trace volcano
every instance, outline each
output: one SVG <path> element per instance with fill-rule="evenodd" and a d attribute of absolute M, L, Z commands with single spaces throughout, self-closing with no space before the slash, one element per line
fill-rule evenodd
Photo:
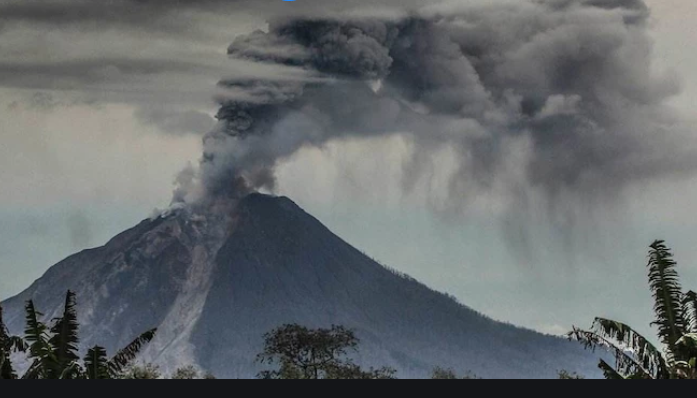
<path fill-rule="evenodd" d="M 224 218 L 198 216 L 183 210 L 148 220 L 117 236 L 102 247 L 78 253 L 52 267 L 26 291 L 2 303 L 9 329 L 20 334 L 24 327 L 23 304 L 32 298 L 49 319 L 59 314 L 66 289 L 77 292 L 83 346 L 103 345 L 111 351 L 126 344 L 136 335 L 153 327 L 159 327 L 158 337 L 144 350 L 141 361 L 154 363 L 166 371 L 191 363 L 222 378 L 251 378 L 261 370 L 255 358 L 262 348 L 264 334 L 283 324 L 295 323 L 310 327 L 342 325 L 355 330 L 361 342 L 355 361 L 366 366 L 389 366 L 397 369 L 399 378 L 427 378 L 435 367 L 451 368 L 461 373 L 471 371 L 484 378 L 554 378 L 560 369 L 594 375 L 596 359 L 574 343 L 494 321 L 404 275 L 385 268 L 342 240 L 288 198 L 252 194 L 240 200 Z"/>

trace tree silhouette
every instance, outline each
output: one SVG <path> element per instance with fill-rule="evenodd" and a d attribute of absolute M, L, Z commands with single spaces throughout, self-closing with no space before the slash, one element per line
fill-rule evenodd
<path fill-rule="evenodd" d="M 341 326 L 333 326 L 329 329 L 310 329 L 297 325 L 285 325 L 265 335 L 265 349 L 258 357 L 259 362 L 278 366 L 278 370 L 261 372 L 257 377 L 264 379 L 390 379 L 394 377 L 395 371 L 389 368 L 363 370 L 346 356 L 351 352 L 357 352 L 359 340 L 352 331 Z"/>

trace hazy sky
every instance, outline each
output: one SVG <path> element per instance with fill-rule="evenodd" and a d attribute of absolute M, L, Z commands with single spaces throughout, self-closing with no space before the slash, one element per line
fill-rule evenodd
<path fill-rule="evenodd" d="M 136 9 L 127 0 L 114 2 L 98 12 L 81 0 L 0 0 L 0 299 L 20 292 L 52 265 L 71 253 L 105 243 L 110 237 L 169 204 L 174 176 L 189 162 L 196 163 L 201 153 L 201 135 L 213 125 L 215 85 L 222 77 L 273 74 L 278 71 L 227 59 L 225 51 L 236 36 L 263 26 L 265 15 L 305 12 L 318 2 L 267 2 L 262 6 L 229 6 L 219 13 L 214 0 L 200 2 L 206 6 L 165 9 L 166 2 L 141 3 Z M 486 205 L 457 219 L 429 211 L 428 198 L 416 194 L 403 196 L 398 177 L 409 153 L 409 143 L 393 138 L 331 143 L 325 148 L 303 150 L 279 168 L 279 193 L 290 197 L 349 242 L 385 264 L 408 273 L 432 287 L 455 295 L 460 301 L 495 318 L 553 333 L 565 332 L 572 324 L 586 325 L 596 315 L 614 317 L 643 326 L 650 322 L 650 298 L 645 286 L 646 247 L 654 238 L 666 238 L 676 250 L 687 287 L 697 288 L 697 252 L 692 237 L 697 236 L 697 178 L 681 176 L 672 179 L 646 180 L 629 188 L 620 202 L 579 210 L 580 221 L 562 232 L 548 225 L 540 214 L 520 214 L 526 221 L 526 247 L 514 247 L 504 232 L 508 221 Z M 682 120 L 697 124 L 697 51 L 692 42 L 697 35 L 697 3 L 692 0 L 648 0 L 653 13 L 651 23 L 656 72 L 678 75 L 683 92 L 670 101 Z M 353 7 L 351 13 L 390 13 L 389 6 L 398 2 L 384 1 L 385 8 Z M 342 8 L 362 3 L 356 0 L 326 8 Z"/>

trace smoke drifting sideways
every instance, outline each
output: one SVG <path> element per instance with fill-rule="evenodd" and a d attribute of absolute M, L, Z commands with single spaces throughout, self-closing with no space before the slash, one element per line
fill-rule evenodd
<path fill-rule="evenodd" d="M 174 204 L 210 204 L 260 190 L 275 191 L 275 167 L 304 147 L 320 147 L 335 140 L 399 135 L 410 140 L 414 147 L 412 158 L 405 163 L 402 184 L 407 194 L 428 174 L 433 160 L 447 149 L 454 159 L 454 170 L 447 178 L 447 198 L 441 210 L 459 210 L 473 193 L 501 189 L 514 207 L 529 201 L 528 192 L 536 192 L 554 203 L 556 199 L 572 197 L 614 197 L 630 184 L 645 179 L 695 171 L 696 159 L 677 138 L 678 122 L 664 103 L 680 89 L 676 77 L 658 75 L 652 67 L 652 44 L 648 32 L 649 10 L 641 0 L 527 0 L 449 5 L 445 3 L 410 13 L 410 17 L 345 19 L 340 17 L 275 19 L 267 29 L 237 38 L 228 49 L 231 57 L 307 71 L 307 79 L 222 80 L 218 126 L 204 137 L 204 154 L 199 167 L 186 169 L 178 178 Z"/>

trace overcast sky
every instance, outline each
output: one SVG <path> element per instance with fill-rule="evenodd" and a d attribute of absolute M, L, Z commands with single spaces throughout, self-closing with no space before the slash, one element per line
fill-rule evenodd
<path fill-rule="evenodd" d="M 0 299 L 20 292 L 52 265 L 76 251 L 104 244 L 109 238 L 169 204 L 175 175 L 190 162 L 195 164 L 201 156 L 201 135 L 212 127 L 217 106 L 213 99 L 217 82 L 226 77 L 278 75 L 287 72 L 227 58 L 226 49 L 236 36 L 264 26 L 267 17 L 292 13 L 322 13 L 343 9 L 356 15 L 395 15 L 394 3 L 401 9 L 417 1 L 383 1 L 381 6 L 361 6 L 358 0 L 332 4 L 314 1 L 282 2 L 180 2 L 176 9 L 164 2 L 113 1 L 95 11 L 94 1 L 66 0 L 0 0 L 0 287 Z M 697 233 L 697 179 L 689 175 L 643 181 L 628 188 L 620 202 L 581 211 L 583 222 L 560 233 L 534 215 L 523 214 L 529 243 L 524 249 L 512 247 L 502 228 L 509 220 L 501 219 L 495 210 L 485 208 L 458 218 L 444 217 L 427 206 L 429 197 L 403 194 L 398 177 L 409 154 L 409 143 L 397 137 L 332 142 L 325 148 L 303 150 L 280 167 L 278 194 L 287 195 L 353 245 L 391 267 L 407 272 L 430 286 L 454 295 L 462 302 L 497 319 L 552 333 L 562 333 L 573 324 L 587 325 L 595 316 L 615 317 L 644 327 L 650 322 L 651 304 L 645 281 L 645 253 L 653 238 L 666 238 L 676 250 L 687 287 L 697 288 L 697 248 L 692 242 Z M 692 0 L 649 0 L 656 72 L 679 77 L 681 93 L 668 101 L 684 122 L 697 124 L 697 51 L 693 42 L 697 34 L 697 3 Z"/>

